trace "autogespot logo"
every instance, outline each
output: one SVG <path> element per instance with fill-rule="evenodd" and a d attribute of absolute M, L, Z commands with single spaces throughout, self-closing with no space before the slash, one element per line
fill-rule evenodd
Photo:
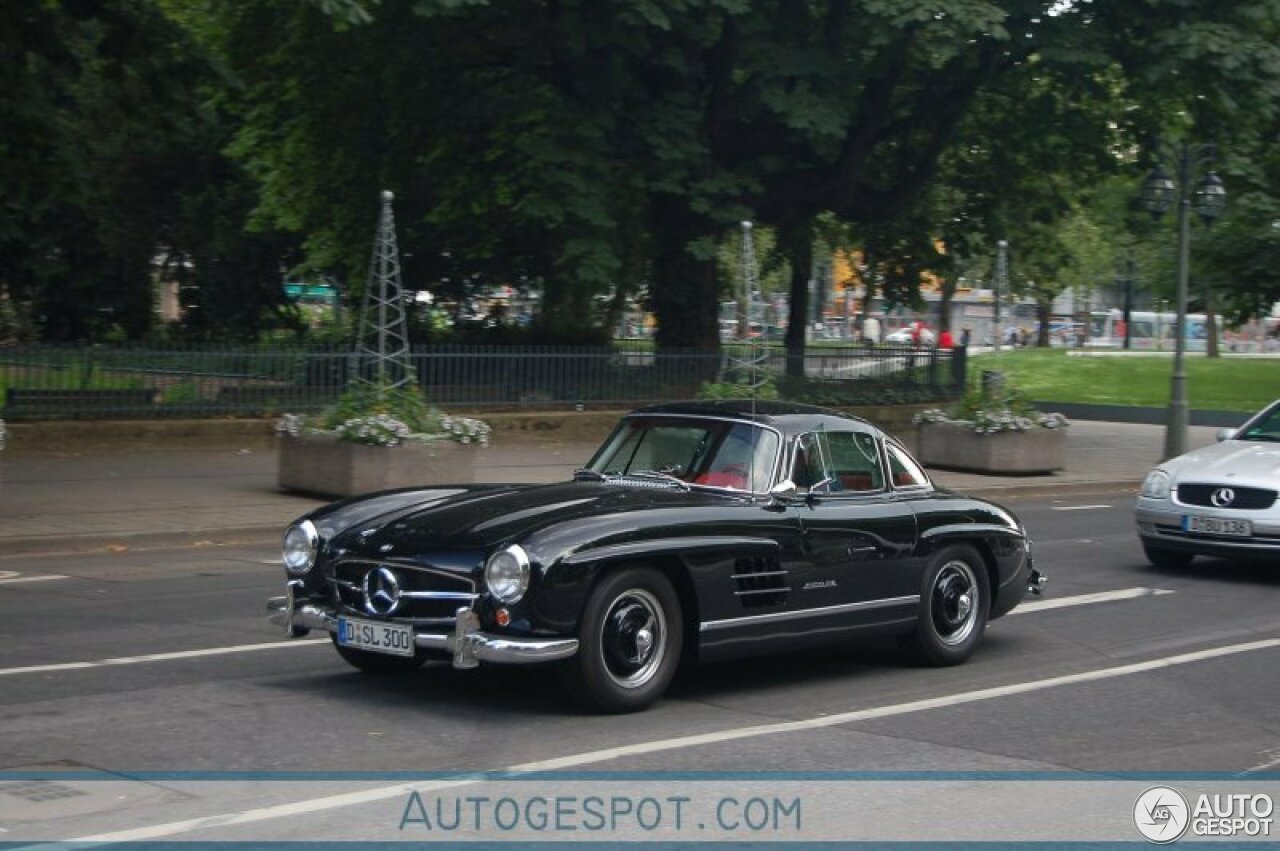
<path fill-rule="evenodd" d="M 1177 791 L 1169 787 L 1157 786 L 1144 791 L 1138 798 L 1134 806 L 1133 816 L 1135 825 L 1144 838 L 1153 843 L 1163 844 L 1172 842 L 1183 836 L 1189 825 L 1189 806 L 1185 798 Z"/>

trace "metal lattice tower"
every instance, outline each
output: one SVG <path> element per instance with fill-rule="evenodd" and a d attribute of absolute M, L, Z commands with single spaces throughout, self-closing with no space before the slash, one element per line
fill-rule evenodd
<path fill-rule="evenodd" d="M 738 295 L 737 354 L 729 356 L 729 364 L 737 383 L 754 399 L 759 388 L 768 382 L 764 364 L 767 358 L 762 336 L 751 337 L 751 308 L 753 296 L 758 287 L 758 270 L 753 237 L 753 222 L 744 220 L 741 224 L 741 269 Z"/>
<path fill-rule="evenodd" d="M 400 265 L 392 204 L 395 195 L 385 189 L 381 194 L 381 210 L 363 303 L 357 328 L 355 354 L 349 379 L 352 386 L 371 386 L 379 392 L 409 386 L 413 383 L 404 298 L 400 274 Z"/>

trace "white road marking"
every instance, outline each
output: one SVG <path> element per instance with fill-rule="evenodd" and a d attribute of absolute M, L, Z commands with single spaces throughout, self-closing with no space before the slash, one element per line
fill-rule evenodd
<path fill-rule="evenodd" d="M 602 763 L 629 756 L 645 755 L 782 733 L 806 731 L 1031 693 L 1053 688 L 1151 672 L 1182 665 L 1261 650 L 1280 648 L 1280 637 L 1214 648 L 1124 665 L 926 699 L 799 720 L 732 729 L 621 746 L 516 765 L 493 771 L 513 773 L 552 771 Z M 422 792 L 482 783 L 478 777 L 420 783 L 406 783 L 217 815 L 171 822 L 72 839 L 68 843 L 141 842 L 211 828 L 253 823 L 396 798 L 415 790 Z"/>
<path fill-rule="evenodd" d="M 229 646 L 85 661 L 0 669 L 0 677 L 20 674 L 45 673 L 196 658 L 304 646 L 327 645 L 324 640 L 293 640 Z M 1169 594 L 1175 593 L 1169 590 L 1145 588 L 1131 588 L 1070 597 L 1022 601 L 1011 615 L 1058 608 Z"/>
<path fill-rule="evenodd" d="M 192 650 L 124 657 L 119 657 L 97 660 L 0 669 L 0 676 L 33 673 L 43 673 L 175 660 L 294 647 L 327 646 L 330 642 L 318 640 L 293 640 Z"/>
<path fill-rule="evenodd" d="M 56 574 L 48 574 L 24 576 L 14 571 L 4 571 L 0 573 L 0 584 L 11 584 L 37 582 L 65 579 L 69 578 L 68 576 Z"/>
<path fill-rule="evenodd" d="M 1056 511 L 1076 511 L 1087 510 L 1108 509 L 1112 507 L 1110 504 L 1093 504 L 1091 505 L 1059 506 L 1052 507 Z"/>
<path fill-rule="evenodd" d="M 1264 761 L 1257 764 L 1241 773 L 1241 776 L 1253 773 L 1267 771 L 1280 765 L 1280 748 L 1274 748 L 1263 752 Z"/>
<path fill-rule="evenodd" d="M 1173 594 L 1173 590 L 1141 587 L 1056 598 L 1027 600 L 1020 603 L 1009 615 L 1015 615 L 1047 610 L 1115 601 Z"/>

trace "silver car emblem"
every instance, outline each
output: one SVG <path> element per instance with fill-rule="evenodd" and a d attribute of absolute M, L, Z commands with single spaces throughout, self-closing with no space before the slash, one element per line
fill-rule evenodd
<path fill-rule="evenodd" d="M 388 616 L 397 609 L 401 599 L 401 589 L 394 573 L 383 565 L 367 571 L 363 581 L 363 600 L 365 608 L 371 615 Z"/>
<path fill-rule="evenodd" d="M 1213 505 L 1220 508 L 1228 507 L 1232 504 L 1235 498 L 1235 492 L 1230 488 L 1223 487 L 1218 489 L 1213 492 L 1210 498 Z"/>

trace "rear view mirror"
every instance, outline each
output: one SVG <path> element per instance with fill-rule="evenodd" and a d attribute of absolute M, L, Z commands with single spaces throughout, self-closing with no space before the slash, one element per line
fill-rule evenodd
<path fill-rule="evenodd" d="M 1221 442 L 1233 439 L 1237 435 L 1237 430 L 1232 428 L 1222 428 L 1217 432 L 1216 437 L 1217 441 Z"/>

